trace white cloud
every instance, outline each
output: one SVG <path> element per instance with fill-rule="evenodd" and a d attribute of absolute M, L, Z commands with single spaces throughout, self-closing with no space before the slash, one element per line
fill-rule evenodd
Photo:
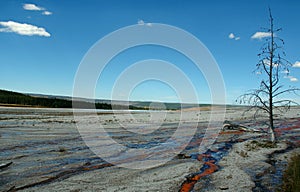
<path fill-rule="evenodd" d="M 235 38 L 235 35 L 232 33 L 230 33 L 228 37 L 231 39 Z"/>
<path fill-rule="evenodd" d="M 35 26 L 30 24 L 14 22 L 15 21 L 9 21 L 5 22 L 0 22 L 0 26 L 2 26 L 5 28 L 0 28 L 0 32 L 9 32 L 16 33 L 20 35 L 22 35 L 33 36 L 33 35 L 49 37 L 51 36 L 44 28 Z"/>
<path fill-rule="evenodd" d="M 52 15 L 53 13 L 49 11 L 45 11 L 41 14 L 46 15 Z"/>
<path fill-rule="evenodd" d="M 285 74 L 289 74 L 289 70 L 286 69 L 286 70 L 281 71 L 281 73 Z"/>
<path fill-rule="evenodd" d="M 300 62 L 298 61 L 297 61 L 291 66 L 295 67 L 300 68 Z"/>
<path fill-rule="evenodd" d="M 270 60 L 266 59 L 264 59 L 263 62 L 266 66 L 270 66 Z M 273 65 L 272 63 L 273 67 L 277 67 L 280 65 L 277 63 L 273 63 Z"/>
<path fill-rule="evenodd" d="M 257 32 L 250 37 L 253 39 L 261 39 L 266 37 L 270 37 L 271 35 L 271 33 L 269 32 Z"/>
<path fill-rule="evenodd" d="M 291 80 L 289 81 L 296 82 L 299 80 L 297 78 L 293 77 L 289 79 Z"/>
<path fill-rule="evenodd" d="M 23 7 L 25 10 L 38 11 L 46 10 L 44 8 L 36 6 L 35 4 L 24 4 Z"/>
<path fill-rule="evenodd" d="M 240 40 L 240 37 L 236 37 L 233 33 L 230 33 L 228 37 L 231 39 L 238 40 Z"/>
<path fill-rule="evenodd" d="M 291 76 L 286 76 L 283 78 L 287 78 L 292 82 L 297 82 L 299 80 L 295 77 Z"/>
<path fill-rule="evenodd" d="M 138 25 L 144 25 L 146 23 L 142 20 L 138 20 L 137 24 L 138 22 Z"/>
<path fill-rule="evenodd" d="M 38 5 L 32 4 L 24 4 L 23 7 L 23 9 L 31 11 L 43 11 L 42 14 L 45 15 L 52 15 L 52 12 L 46 10 L 45 8 L 37 6 Z"/>
<path fill-rule="evenodd" d="M 140 19 L 141 20 L 138 20 L 137 24 L 140 25 L 145 25 L 149 27 L 153 26 L 152 25 L 152 23 L 145 23 L 144 21 Z"/>

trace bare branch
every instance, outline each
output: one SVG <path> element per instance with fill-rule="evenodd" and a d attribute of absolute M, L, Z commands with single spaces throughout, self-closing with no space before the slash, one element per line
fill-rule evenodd
<path fill-rule="evenodd" d="M 267 93 L 268 95 L 270 91 L 270 87 L 265 83 L 265 81 L 260 82 L 263 84 L 268 91 Z"/>
<path fill-rule="evenodd" d="M 300 91 L 300 89 L 298 88 L 289 88 L 291 89 L 287 89 L 282 91 L 275 94 L 273 94 L 273 98 L 274 98 L 285 93 L 295 93 L 297 96 L 297 93 L 295 92 Z"/>
<path fill-rule="evenodd" d="M 273 102 L 274 107 L 276 104 L 282 104 L 283 102 L 284 105 L 287 104 L 290 106 L 291 104 L 295 104 L 298 105 L 298 103 L 294 101 L 286 99 L 285 100 L 281 100 Z"/>
<path fill-rule="evenodd" d="M 283 85 L 281 85 L 277 87 L 273 90 L 273 92 L 272 93 L 274 98 L 274 94 L 280 89 L 283 88 Z"/>

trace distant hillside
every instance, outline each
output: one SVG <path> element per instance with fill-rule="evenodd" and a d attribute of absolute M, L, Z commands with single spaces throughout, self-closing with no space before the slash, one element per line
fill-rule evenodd
<path fill-rule="evenodd" d="M 151 109 L 156 110 L 176 110 L 193 108 L 202 107 L 207 107 L 218 106 L 220 105 L 204 104 L 177 103 L 154 102 L 148 101 L 129 101 L 114 100 L 114 101 L 102 99 L 75 98 L 77 105 L 81 108 L 93 108 L 95 104 L 97 109 L 112 109 L 112 103 L 114 109 L 126 109 L 147 110 Z M 50 108 L 72 108 L 72 97 L 68 96 L 62 96 L 50 95 L 27 93 L 21 93 L 4 90 L 0 90 L 0 104 L 4 105 L 9 104 L 19 105 L 24 106 L 49 107 Z M 227 105 L 232 107 L 235 105 Z"/>
<path fill-rule="evenodd" d="M 77 101 L 92 102 L 94 102 L 98 104 L 106 104 L 111 105 L 113 102 L 114 106 L 127 106 L 129 105 L 131 108 L 142 109 L 154 109 L 159 110 L 163 109 L 170 110 L 177 110 L 186 108 L 190 108 L 199 107 L 200 105 L 199 104 L 195 104 L 183 103 L 184 104 L 178 103 L 171 103 L 161 102 L 141 101 L 129 101 L 115 100 L 113 101 L 105 99 L 95 99 L 80 98 L 76 98 Z M 72 97 L 66 96 L 55 96 L 51 95 L 35 94 L 26 94 L 34 97 L 49 98 L 54 98 L 68 100 L 72 100 Z M 209 104 L 201 104 L 201 106 L 206 106 L 212 106 Z"/>
<path fill-rule="evenodd" d="M 11 104 L 23 106 L 47 107 L 52 108 L 72 108 L 72 101 L 67 99 L 58 98 L 54 96 L 50 97 L 39 95 L 32 96 L 30 95 L 4 90 L 0 90 L 0 104 Z M 75 101 L 77 102 L 77 106 L 80 106 L 80 108 L 93 108 L 94 103 L 85 101 Z M 97 103 L 95 104 L 97 109 L 111 109 L 112 107 L 110 104 L 106 103 Z M 118 105 L 114 105 L 115 110 L 116 109 L 128 109 L 128 106 Z M 129 106 L 130 109 L 142 109 L 137 107 L 131 106 Z"/>

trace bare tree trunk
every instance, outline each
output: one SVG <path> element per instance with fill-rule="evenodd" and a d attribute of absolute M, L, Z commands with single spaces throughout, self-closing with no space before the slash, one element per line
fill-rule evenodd
<path fill-rule="evenodd" d="M 274 143 L 276 140 L 275 134 L 273 129 L 271 127 L 269 130 L 270 137 L 270 141 Z"/>
<path fill-rule="evenodd" d="M 273 67 L 274 50 L 274 35 L 273 22 L 273 18 L 271 12 L 271 10 L 269 10 L 270 16 L 270 22 L 271 42 L 271 46 L 269 49 L 270 53 L 270 57 L 269 78 L 269 119 L 270 125 L 269 129 L 270 137 L 271 142 L 275 142 L 274 126 L 273 111 L 273 85 L 274 87 L 273 80 L 273 69 L 274 65 Z"/>
<path fill-rule="evenodd" d="M 275 137 L 274 130 L 274 124 L 273 120 L 274 122 L 273 115 L 273 100 L 271 92 L 270 92 L 269 105 L 269 130 L 270 138 L 271 142 L 273 142 L 274 143 L 276 139 Z M 270 90 L 271 91 L 272 91 L 272 87 L 271 85 Z"/>

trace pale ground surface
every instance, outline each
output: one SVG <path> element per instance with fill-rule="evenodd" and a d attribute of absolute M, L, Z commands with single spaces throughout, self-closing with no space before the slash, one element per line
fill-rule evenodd
<path fill-rule="evenodd" d="M 82 140 L 78 132 L 72 111 L 67 109 L 42 109 L 0 108 L 0 136 L 1 141 L 0 152 L 0 163 L 12 161 L 13 163 L 10 167 L 0 172 L 0 191 L 5 191 L 12 187 L 17 188 L 46 180 L 61 175 L 58 179 L 48 183 L 34 187 L 29 187 L 23 191 L 157 191 L 178 191 L 185 178 L 188 174 L 198 172 L 203 163 L 193 159 L 179 159 L 175 156 L 171 161 L 158 167 L 144 170 L 137 170 L 115 167 L 110 167 L 94 169 L 93 166 L 106 164 L 90 150 Z M 200 122 L 195 135 L 195 143 L 200 142 L 210 117 L 210 111 L 187 110 L 180 117 L 181 113 L 177 111 L 169 112 L 136 112 L 132 115 L 120 111 L 116 114 L 106 111 L 100 113 L 97 120 L 93 120 L 90 113 L 86 111 L 82 112 L 78 118 L 86 120 L 90 126 L 100 122 L 115 140 L 125 145 L 132 146 L 143 144 L 146 148 L 155 144 L 164 142 L 176 131 L 179 121 L 188 128 L 196 123 Z M 250 191 L 255 185 L 245 167 L 260 166 L 264 168 L 270 166 L 264 163 L 266 156 L 277 149 L 263 149 L 253 152 L 248 152 L 248 157 L 243 157 L 237 152 L 243 150 L 245 143 L 236 143 L 227 155 L 219 163 L 222 169 L 210 176 L 209 191 L 216 191 L 224 187 L 231 191 Z M 240 108 L 228 108 L 225 119 L 240 122 L 245 120 L 251 120 L 250 115 L 242 116 L 244 110 Z M 282 118 L 299 117 L 300 108 L 294 108 Z M 183 150 L 185 154 L 198 153 L 198 147 Z M 249 133 L 238 137 L 250 138 L 261 133 Z M 218 138 L 219 142 L 230 139 L 231 135 L 225 135 Z M 199 183 L 195 187 L 195 191 L 205 191 Z M 279 144 L 278 149 L 283 149 L 285 144 Z M 127 150 L 117 152 L 121 154 L 128 152 Z M 261 128 L 261 124 L 256 126 L 253 128 Z M 243 124 L 254 124 L 247 121 Z M 90 171 L 81 171 L 85 169 Z"/>
<path fill-rule="evenodd" d="M 251 191 L 255 187 L 255 183 L 252 181 L 251 176 L 246 170 L 255 170 L 255 172 L 259 174 L 259 173 L 264 171 L 272 165 L 265 162 L 267 159 L 267 155 L 277 150 L 285 149 L 286 145 L 283 143 L 279 143 L 278 147 L 269 149 L 267 148 L 261 148 L 257 150 L 253 151 L 249 151 L 245 146 L 251 142 L 250 140 L 244 142 L 235 144 L 230 153 L 219 162 L 219 165 L 224 168 L 214 174 L 212 174 L 211 179 L 212 180 L 211 185 L 210 191 L 223 191 L 222 188 L 229 188 L 225 191 L 229 191 L 235 192 L 234 191 L 244 192 Z"/>
<path fill-rule="evenodd" d="M 123 168 L 113 167 L 103 169 L 76 175 L 60 182 L 51 183 L 51 184 L 39 187 L 35 189 L 32 188 L 25 191 L 36 191 L 34 190 L 43 191 L 90 191 L 122 191 L 129 192 L 152 191 L 178 191 L 182 181 L 187 174 L 197 171 L 201 165 L 200 163 L 194 160 L 178 160 L 173 162 L 165 164 L 164 166 L 146 170 L 135 170 Z"/>
<path fill-rule="evenodd" d="M 262 176 L 268 172 L 272 175 L 273 167 L 267 162 L 267 156 L 278 150 L 284 150 L 288 146 L 284 143 L 279 143 L 276 148 L 259 148 L 253 151 L 249 150 L 246 146 L 252 141 L 250 140 L 244 142 L 235 144 L 228 155 L 222 159 L 219 163 L 221 170 L 215 173 L 210 176 L 210 181 L 208 189 L 203 188 L 200 182 L 195 185 L 194 191 L 214 191 L 218 192 L 222 191 L 233 192 L 251 192 L 255 186 L 254 177 L 257 175 L 262 175 Z M 300 153 L 300 148 L 296 148 L 288 152 L 276 156 L 275 161 L 285 163 L 290 159 L 292 155 Z M 275 186 L 271 186 L 270 180 L 275 178 L 271 175 L 271 176 L 260 182 L 268 188 L 271 191 L 275 190 Z M 241 153 L 246 152 L 246 155 Z"/>

